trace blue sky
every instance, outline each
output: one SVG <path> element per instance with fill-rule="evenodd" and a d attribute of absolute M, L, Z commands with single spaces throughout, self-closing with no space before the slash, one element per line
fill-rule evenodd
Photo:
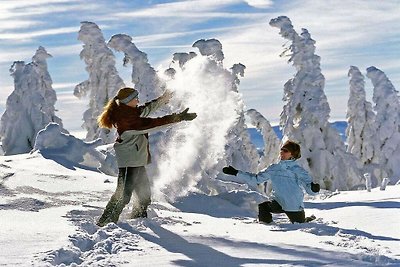
<path fill-rule="evenodd" d="M 385 72 L 396 88 L 400 89 L 400 0 L 371 1 L 341 0 L 301 0 L 297 1 L 243 0 L 154 1 L 136 0 L 130 1 L 80 0 L 0 0 L 0 112 L 4 111 L 6 98 L 13 91 L 13 79 L 8 73 L 13 61 L 24 60 L 28 64 L 40 44 L 54 57 L 48 60 L 49 71 L 53 81 L 53 87 L 58 93 L 58 116 L 62 118 L 67 129 L 74 131 L 80 126 L 82 113 L 87 103 L 72 96 L 74 86 L 89 77 L 79 56 L 83 44 L 77 38 L 81 20 L 98 23 L 107 41 L 113 34 L 124 33 L 130 35 L 139 49 L 148 54 L 149 61 L 155 68 L 165 69 L 175 52 L 198 51 L 190 46 L 199 39 L 217 38 L 222 43 L 225 56 L 224 65 L 228 68 L 239 62 L 246 65 L 245 77 L 241 79 L 240 89 L 247 108 L 255 108 L 272 122 L 278 121 L 282 105 L 283 84 L 294 75 L 296 69 L 279 56 L 286 42 L 278 33 L 278 29 L 269 26 L 269 20 L 281 15 L 288 16 L 299 33 L 302 27 L 308 29 L 316 43 L 316 52 L 321 58 L 321 67 L 326 80 L 325 90 L 331 109 L 331 120 L 345 119 L 349 87 L 347 73 L 351 65 L 357 66 L 365 74 L 366 67 L 375 66 Z M 131 67 L 122 67 L 122 54 L 115 52 L 118 70 L 125 81 L 129 85 Z M 366 78 L 367 98 L 372 99 L 372 83 Z"/>

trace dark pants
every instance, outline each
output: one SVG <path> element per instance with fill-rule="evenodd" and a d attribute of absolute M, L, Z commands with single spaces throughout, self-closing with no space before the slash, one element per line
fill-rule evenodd
<path fill-rule="evenodd" d="M 271 223 L 272 221 L 272 214 L 270 213 L 285 213 L 293 224 L 295 222 L 301 223 L 305 223 L 305 214 L 304 210 L 292 212 L 286 211 L 283 210 L 281 206 L 277 201 L 273 200 L 274 201 L 267 201 L 262 203 L 258 205 L 259 207 L 259 221 L 267 223 Z"/>
<path fill-rule="evenodd" d="M 113 194 L 97 224 L 102 226 L 110 222 L 118 223 L 117 222 L 124 207 L 130 202 L 133 192 L 135 192 L 138 199 L 138 203 L 135 202 L 131 217 L 133 218 L 140 217 L 147 217 L 147 213 L 146 211 L 148 206 L 151 202 L 151 192 L 149 180 L 144 166 L 140 167 L 133 167 L 119 168 L 118 181 L 115 193 Z"/>

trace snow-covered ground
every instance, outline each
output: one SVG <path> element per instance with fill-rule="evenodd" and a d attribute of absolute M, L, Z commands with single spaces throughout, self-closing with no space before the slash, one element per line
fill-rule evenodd
<path fill-rule="evenodd" d="M 275 223 L 271 225 L 259 224 L 255 222 L 256 211 L 238 207 L 234 203 L 244 202 L 251 192 L 243 191 L 231 192 L 230 197 L 191 194 L 171 204 L 156 201 L 151 205 L 150 218 L 130 220 L 126 218 L 130 210 L 126 208 L 119 223 L 100 228 L 94 223 L 114 190 L 116 179 L 87 168 L 83 169 L 72 165 L 64 166 L 51 159 L 46 159 L 38 153 L 0 157 L 0 233 L 1 246 L 0 255 L 0 266 L 198 266 L 379 266 L 383 265 L 400 266 L 400 185 L 388 186 L 384 192 L 375 187 L 372 191 L 322 192 L 317 198 L 306 200 L 306 214 L 318 217 L 315 221 L 303 224 L 292 224 L 283 216 L 274 216 Z"/>

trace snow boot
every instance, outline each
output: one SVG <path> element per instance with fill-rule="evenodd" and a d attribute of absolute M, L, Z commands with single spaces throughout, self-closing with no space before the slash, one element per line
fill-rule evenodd
<path fill-rule="evenodd" d="M 97 222 L 96 225 L 100 227 L 102 227 L 108 224 L 109 223 L 113 222 L 111 218 L 109 217 L 102 216 Z"/>
<path fill-rule="evenodd" d="M 142 206 L 142 207 L 134 209 L 133 209 L 130 217 L 131 219 L 142 218 L 147 218 L 148 216 L 147 212 L 147 208 Z"/>

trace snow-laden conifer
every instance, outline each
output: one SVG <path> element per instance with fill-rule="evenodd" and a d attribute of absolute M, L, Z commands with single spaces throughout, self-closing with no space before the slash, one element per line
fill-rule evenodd
<path fill-rule="evenodd" d="M 105 104 L 114 97 L 119 89 L 125 86 L 123 81 L 118 74 L 115 64 L 115 57 L 111 50 L 107 46 L 101 30 L 95 23 L 89 22 L 82 22 L 78 37 L 83 43 L 83 49 L 80 54 L 81 59 L 86 63 L 86 69 L 89 75 L 89 78 L 75 87 L 74 95 L 80 98 L 89 95 L 89 108 L 84 112 L 83 117 L 84 122 L 82 126 L 87 131 L 86 140 L 90 141 L 99 138 L 103 139 L 103 143 L 109 143 L 115 141 L 115 130 L 111 130 L 98 127 L 97 118 L 101 113 Z"/>
<path fill-rule="evenodd" d="M 284 53 L 290 53 L 289 61 L 294 65 L 297 71 L 294 77 L 287 82 L 284 87 L 284 99 L 285 103 L 281 118 L 280 124 L 283 130 L 284 138 L 293 140 L 300 144 L 302 151 L 302 160 L 304 165 L 308 166 L 315 181 L 320 183 L 323 187 L 331 190 L 338 189 L 350 189 L 360 184 L 362 178 L 360 173 L 359 166 L 355 157 L 345 151 L 345 146 L 338 133 L 330 125 L 328 121 L 329 117 L 330 109 L 324 90 L 325 79 L 321 72 L 320 65 L 320 57 L 315 54 L 315 43 L 306 29 L 302 29 L 300 36 L 293 28 L 291 21 L 286 16 L 282 16 L 270 21 L 270 25 L 280 29 L 280 35 L 292 42 Z"/>
<path fill-rule="evenodd" d="M 364 77 L 358 68 L 354 66 L 351 66 L 348 74 L 350 78 L 350 93 L 347 110 L 347 119 L 348 125 L 346 130 L 347 142 L 347 151 L 353 154 L 360 160 L 363 165 L 363 172 L 372 174 L 373 186 L 376 186 L 382 179 L 385 174 L 384 174 L 379 166 L 380 160 L 380 152 L 379 141 L 376 136 L 375 114 L 372 108 L 372 104 L 366 100 L 365 84 Z"/>
<path fill-rule="evenodd" d="M 124 66 L 129 63 L 132 64 L 132 81 L 139 93 L 140 102 L 144 103 L 154 99 L 160 95 L 164 91 L 165 87 L 165 83 L 158 77 L 157 73 L 152 66 L 148 62 L 147 54 L 139 50 L 136 46 L 132 41 L 132 37 L 124 34 L 117 34 L 112 36 L 112 37 L 108 43 L 109 46 L 117 51 L 125 53 L 124 62 Z"/>
<path fill-rule="evenodd" d="M 263 138 L 264 143 L 263 154 L 259 161 L 258 168 L 257 166 L 257 171 L 263 170 L 271 164 L 276 162 L 278 159 L 280 148 L 280 141 L 273 129 L 269 121 L 260 113 L 254 109 L 249 109 L 246 113 L 250 118 L 251 122 L 261 134 Z"/>
<path fill-rule="evenodd" d="M 9 70 L 14 79 L 14 90 L 7 99 L 6 105 L 6 109 L 1 119 L 0 126 L 0 135 L 2 139 L 2 145 L 5 155 L 10 155 L 30 152 L 34 145 L 37 133 L 52 121 L 60 125 L 62 131 L 67 132 L 62 127 L 62 122 L 60 118 L 55 115 L 55 104 L 57 100 L 56 93 L 52 86 L 52 80 L 48 71 L 47 64 L 47 58 L 51 57 L 44 48 L 40 46 L 33 57 L 31 63 L 26 64 L 22 61 L 15 61 Z"/>
<path fill-rule="evenodd" d="M 380 149 L 381 153 L 380 162 L 381 166 L 386 170 L 392 183 L 394 183 L 400 179 L 400 118 L 400 105 L 398 93 L 393 85 L 384 72 L 372 66 L 367 69 L 367 76 L 371 81 L 374 87 L 373 100 L 375 104 L 374 108 L 376 112 L 376 123 L 378 140 L 380 144 Z"/>

